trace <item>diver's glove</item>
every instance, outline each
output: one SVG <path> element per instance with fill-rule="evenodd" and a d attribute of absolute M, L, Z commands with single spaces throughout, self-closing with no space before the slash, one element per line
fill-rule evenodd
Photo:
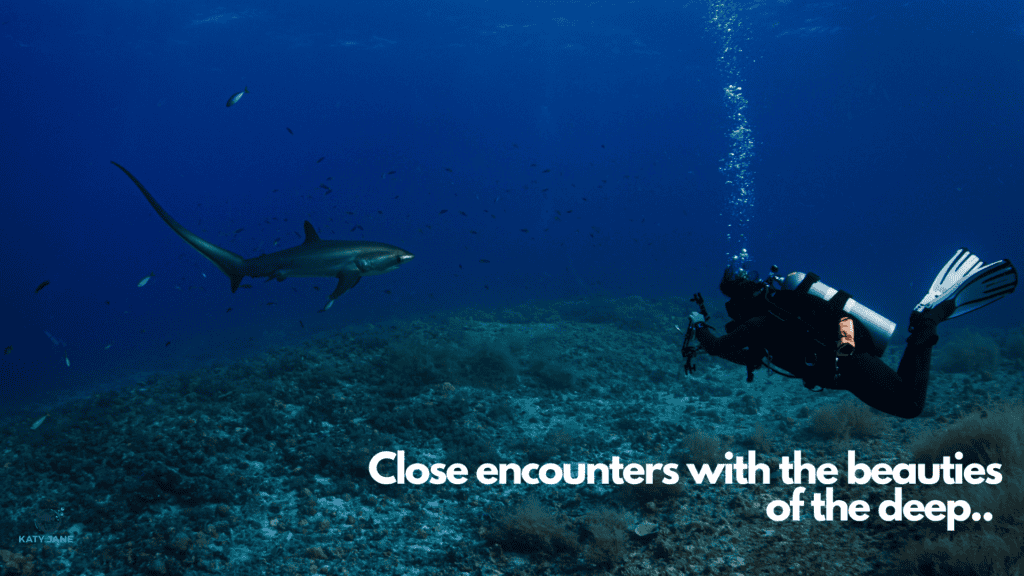
<path fill-rule="evenodd" d="M 706 326 L 706 320 L 704 316 L 699 312 L 695 312 L 690 313 L 689 319 L 692 325 L 696 328 L 698 328 Z"/>

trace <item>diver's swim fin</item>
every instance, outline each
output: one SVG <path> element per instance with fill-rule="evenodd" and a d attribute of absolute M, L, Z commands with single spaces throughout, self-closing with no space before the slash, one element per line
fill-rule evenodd
<path fill-rule="evenodd" d="M 1017 273 L 1010 261 L 1005 259 L 986 264 L 966 249 L 961 247 L 946 264 L 934 280 L 927 294 L 913 309 L 921 314 L 933 309 L 944 309 L 937 320 L 941 321 L 967 313 L 989 304 L 1014 291 L 1017 284 Z"/>

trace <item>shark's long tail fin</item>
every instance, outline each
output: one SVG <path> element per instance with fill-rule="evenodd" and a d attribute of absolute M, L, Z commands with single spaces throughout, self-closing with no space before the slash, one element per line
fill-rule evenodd
<path fill-rule="evenodd" d="M 213 263 L 230 278 L 232 293 L 237 290 L 244 276 L 244 259 L 238 255 L 206 241 L 192 233 L 171 217 L 157 202 L 138 179 L 133 176 L 127 169 L 113 161 L 110 162 L 120 169 L 131 179 L 144 195 L 148 201 L 162 219 L 183 239 Z"/>

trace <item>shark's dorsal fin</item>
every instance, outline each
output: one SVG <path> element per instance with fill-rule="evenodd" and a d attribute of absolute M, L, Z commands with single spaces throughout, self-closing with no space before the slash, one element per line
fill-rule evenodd
<path fill-rule="evenodd" d="M 320 241 L 320 239 L 314 228 L 312 224 L 308 220 L 304 222 L 305 239 L 303 244 L 307 244 L 316 242 Z"/>

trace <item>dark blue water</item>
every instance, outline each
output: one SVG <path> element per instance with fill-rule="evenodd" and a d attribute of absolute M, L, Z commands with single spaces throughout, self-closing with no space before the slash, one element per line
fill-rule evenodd
<path fill-rule="evenodd" d="M 811 270 L 901 324 L 940 266 L 962 245 L 987 259 L 1021 259 L 1024 16 L 1016 2 L 950 2 L 767 3 L 718 6 L 735 19 L 725 27 L 710 20 L 715 8 L 703 2 L 531 3 L 295 3 L 13 2 L 0 5 L 0 185 L 3 201 L 2 342 L 0 403 L 51 400 L 138 372 L 191 366 L 299 340 L 318 331 L 424 316 L 462 307 L 501 308 L 531 300 L 636 295 L 651 299 L 712 291 L 729 258 L 746 248 L 753 269 Z M 228 278 L 168 229 L 111 159 L 130 169 L 177 220 L 202 237 L 246 257 L 295 245 L 308 218 L 324 238 L 379 241 L 403 247 L 417 257 L 396 271 L 366 279 L 320 314 L 333 280 L 292 278 L 230 293 Z M 1019 295 L 958 321 L 981 326 L 1020 324 Z M 745 168 L 740 182 L 726 160 L 736 150 L 737 108 L 724 94 L 730 84 L 742 88 Z M 228 109 L 226 99 L 247 86 L 250 92 Z"/>

